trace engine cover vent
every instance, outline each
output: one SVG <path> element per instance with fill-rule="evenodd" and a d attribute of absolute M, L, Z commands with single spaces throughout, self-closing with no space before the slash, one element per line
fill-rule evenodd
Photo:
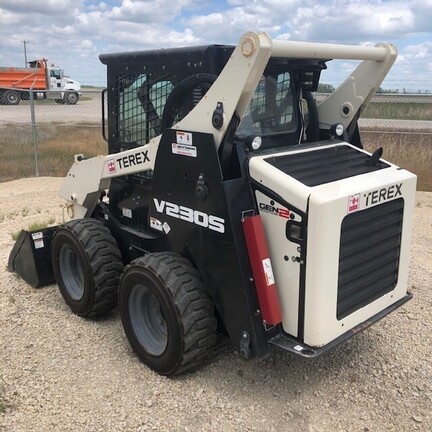
<path fill-rule="evenodd" d="M 341 145 L 319 150 L 270 157 L 265 159 L 265 161 L 290 176 L 306 185 L 311 187 L 332 182 L 362 174 L 380 170 L 391 166 L 381 160 L 374 166 L 369 166 L 365 163 L 370 157 L 369 155 L 351 147 L 346 145 Z"/>
<path fill-rule="evenodd" d="M 403 216 L 404 200 L 400 198 L 356 213 L 349 214 L 343 219 L 341 228 L 337 303 L 337 319 L 339 320 L 359 309 L 394 289 L 397 284 Z"/>

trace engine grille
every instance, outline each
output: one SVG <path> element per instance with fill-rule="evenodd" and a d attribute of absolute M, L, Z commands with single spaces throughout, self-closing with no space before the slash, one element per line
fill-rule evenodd
<path fill-rule="evenodd" d="M 389 165 L 381 160 L 375 165 L 371 166 L 365 165 L 370 156 L 347 145 L 340 145 L 333 147 L 310 151 L 267 158 L 265 161 L 292 177 L 301 182 L 307 186 L 315 186 L 324 184 L 389 167 Z"/>
<path fill-rule="evenodd" d="M 338 284 L 337 309 L 337 319 L 341 319 L 361 308 L 394 289 L 397 283 L 403 215 L 404 200 L 401 198 L 361 211 L 347 215 L 342 222 L 341 229 Z"/>

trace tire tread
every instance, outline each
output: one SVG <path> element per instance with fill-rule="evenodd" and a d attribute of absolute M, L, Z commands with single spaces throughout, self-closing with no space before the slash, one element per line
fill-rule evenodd
<path fill-rule="evenodd" d="M 117 306 L 118 296 L 118 289 L 120 277 L 123 270 L 122 258 L 116 242 L 108 228 L 101 222 L 95 219 L 78 219 L 67 223 L 64 226 L 75 234 L 83 247 L 88 257 L 94 276 L 94 301 L 90 310 L 82 316 L 97 318 L 105 315 Z"/>
<path fill-rule="evenodd" d="M 129 266 L 126 266 L 125 271 L 132 265 L 140 265 L 155 273 L 163 282 L 171 296 L 182 325 L 183 343 L 182 355 L 178 362 L 176 368 L 168 375 L 177 375 L 197 368 L 212 351 L 216 343 L 217 335 L 216 336 L 217 321 L 215 317 L 213 303 L 205 287 L 199 272 L 194 268 L 189 260 L 177 254 L 169 252 L 158 252 L 145 255 L 131 262 Z"/>

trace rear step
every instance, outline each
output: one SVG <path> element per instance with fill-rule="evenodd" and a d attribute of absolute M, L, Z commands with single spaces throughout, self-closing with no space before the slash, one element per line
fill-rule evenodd
<path fill-rule="evenodd" d="M 407 295 L 395 303 L 389 306 L 372 317 L 343 334 L 331 342 L 321 347 L 312 347 L 301 342 L 285 333 L 281 333 L 269 340 L 269 344 L 270 344 L 283 350 L 308 358 L 315 358 L 327 352 L 356 334 L 364 330 L 390 313 L 401 306 L 412 298 L 412 294 L 408 292 Z"/>
<path fill-rule="evenodd" d="M 10 254 L 8 264 L 8 271 L 16 273 L 30 285 L 35 288 L 39 288 L 54 282 L 55 280 L 52 268 L 51 251 L 51 243 L 56 227 L 52 227 L 30 232 L 23 230 L 20 234 Z"/>

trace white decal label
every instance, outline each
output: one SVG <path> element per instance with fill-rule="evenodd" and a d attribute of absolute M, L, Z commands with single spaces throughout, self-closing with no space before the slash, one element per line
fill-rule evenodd
<path fill-rule="evenodd" d="M 34 244 L 35 249 L 39 249 L 44 247 L 44 241 L 42 240 L 36 240 L 35 239 Z"/>
<path fill-rule="evenodd" d="M 37 233 L 32 233 L 32 239 L 35 240 L 43 239 L 43 233 L 41 232 L 35 232 Z"/>
<path fill-rule="evenodd" d="M 132 210 L 124 207 L 122 209 L 122 214 L 123 216 L 128 218 L 132 218 Z"/>
<path fill-rule="evenodd" d="M 299 345 L 297 345 L 293 348 L 297 351 L 300 352 L 303 350 L 303 347 Z"/>
<path fill-rule="evenodd" d="M 193 145 L 192 144 L 192 133 L 188 132 L 177 131 L 176 134 L 176 140 L 177 144 Z"/>
<path fill-rule="evenodd" d="M 167 234 L 168 234 L 171 229 L 168 223 L 164 222 L 163 226 L 162 227 L 166 235 Z"/>
<path fill-rule="evenodd" d="M 220 233 L 225 233 L 225 219 L 212 215 L 180 205 L 155 198 L 152 198 L 157 212 L 171 217 L 176 219 L 180 219 Z"/>
<path fill-rule="evenodd" d="M 197 157 L 197 150 L 195 146 L 187 145 L 186 144 L 172 143 L 172 153 L 174 154 L 186 156 L 191 157 Z"/>
<path fill-rule="evenodd" d="M 162 222 L 157 219 L 153 217 L 150 217 L 150 227 L 158 231 L 163 231 Z"/>
<path fill-rule="evenodd" d="M 263 268 L 266 279 L 267 286 L 269 286 L 275 284 L 275 281 L 271 263 L 270 258 L 265 258 L 267 259 L 262 260 Z"/>

